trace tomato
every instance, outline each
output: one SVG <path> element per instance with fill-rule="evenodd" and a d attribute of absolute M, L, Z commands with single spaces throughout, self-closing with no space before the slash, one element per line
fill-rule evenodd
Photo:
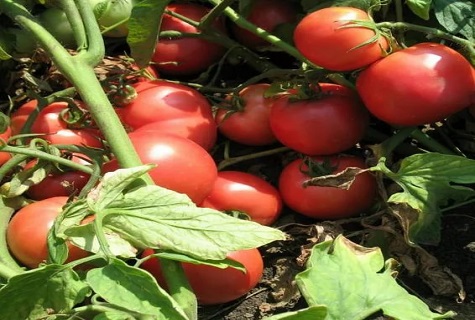
<path fill-rule="evenodd" d="M 161 37 L 156 46 L 152 59 L 156 67 L 160 73 L 171 75 L 189 75 L 196 74 L 205 70 L 222 57 L 226 49 L 218 44 L 196 37 L 166 38 Z M 199 21 L 209 12 L 208 8 L 199 4 L 191 3 L 173 4 L 167 5 L 166 9 L 175 13 L 179 14 L 195 21 Z M 165 13 L 162 18 L 160 31 L 177 31 L 185 33 L 201 33 L 198 29 L 191 25 L 179 19 Z M 223 19 L 218 19 L 213 24 L 213 28 L 224 32 L 225 30 Z"/>
<path fill-rule="evenodd" d="M 200 205 L 202 207 L 212 208 L 218 210 L 234 210 L 241 211 L 247 214 L 251 220 L 264 225 L 270 225 L 277 219 L 281 212 L 282 208 L 282 200 L 278 190 L 267 181 L 257 176 L 245 172 L 235 171 L 220 171 L 211 192 Z"/>
<path fill-rule="evenodd" d="M 135 89 L 137 93 L 137 97 L 130 103 L 119 109 L 119 115 L 122 121 L 125 125 L 133 130 L 152 122 L 165 121 L 181 118 L 196 118 L 196 122 L 207 128 L 202 129 L 210 135 L 216 135 L 217 130 L 210 103 L 201 93 L 196 90 L 184 85 L 172 83 L 161 80 L 154 80 L 156 81 L 140 82 L 132 85 Z"/>
<path fill-rule="evenodd" d="M 366 106 L 373 115 L 381 120 L 394 125 L 405 126 L 413 126 L 437 122 L 471 105 L 475 94 L 475 83 L 472 66 L 460 53 L 444 45 L 435 43 L 420 43 L 396 52 L 370 66 L 359 74 L 356 83 L 357 90 Z"/>
<path fill-rule="evenodd" d="M 146 164 L 151 163 L 157 164 L 156 168 L 152 169 L 149 173 L 154 182 L 158 185 L 171 190 L 188 195 L 194 203 L 198 204 L 202 202 L 207 195 L 211 192 L 214 183 L 217 177 L 217 168 L 213 159 L 207 151 L 197 144 L 190 140 L 179 136 L 154 131 L 150 132 L 133 132 L 128 134 L 142 162 Z M 104 165 L 104 172 L 118 170 L 118 164 L 116 159 L 114 159 Z"/>
<path fill-rule="evenodd" d="M 16 212 L 10 221 L 7 230 L 6 236 L 8 247 L 15 258 L 24 265 L 30 268 L 36 268 L 41 263 L 46 261 L 48 255 L 47 242 L 47 235 L 54 222 L 55 218 L 61 213 L 63 207 L 66 203 L 69 197 L 53 197 L 29 204 Z M 68 244 L 69 254 L 67 261 L 73 261 L 87 256 L 89 253 L 71 244 Z"/>
<path fill-rule="evenodd" d="M 182 263 L 185 274 L 200 304 L 205 305 L 219 304 L 229 302 L 239 298 L 246 294 L 257 285 L 262 277 L 264 265 L 262 257 L 258 249 L 250 249 L 231 252 L 226 257 L 242 264 L 246 270 L 246 273 L 231 267 L 222 269 L 206 265 L 202 265 L 187 263 Z M 162 287 L 166 288 L 166 284 L 161 269 L 158 259 L 154 258 L 150 258 L 141 264 L 140 267 L 149 272 L 154 276 Z M 145 249 L 141 257 L 145 257 L 153 254 L 153 250 Z"/>
<path fill-rule="evenodd" d="M 206 118 L 198 117 L 184 117 L 182 118 L 178 118 L 152 122 L 142 126 L 135 130 L 135 132 L 146 132 L 155 131 L 177 135 L 189 139 L 198 144 L 206 150 L 209 151 L 214 147 L 217 137 L 217 133 L 216 126 Z"/>
<path fill-rule="evenodd" d="M 135 1 L 131 0 L 110 1 L 106 0 L 90 0 L 97 21 L 102 30 L 104 29 L 108 29 L 115 26 L 110 30 L 102 34 L 108 37 L 126 37 L 128 34 L 128 20 L 130 17 L 133 6 Z"/>
<path fill-rule="evenodd" d="M 66 111 L 68 107 L 68 102 L 55 102 L 43 108 L 38 114 L 31 127 L 31 133 L 40 134 L 45 134 L 40 137 L 54 144 L 67 144 L 84 145 L 92 147 L 101 148 L 102 144 L 100 137 L 100 133 L 96 130 L 87 128 L 81 129 L 69 129 L 67 124 L 61 117 L 61 113 Z M 32 100 L 22 105 L 11 115 L 11 125 L 13 134 L 19 134 L 21 130 L 31 113 L 35 111 L 38 103 L 37 100 Z M 75 101 L 80 108 L 85 108 L 84 104 L 80 101 Z"/>
<path fill-rule="evenodd" d="M 216 121 L 218 125 L 218 130 L 229 139 L 245 145 L 256 146 L 268 145 L 277 141 L 276 137 L 271 129 L 269 120 L 271 109 L 274 99 L 264 97 L 264 93 L 271 85 L 264 83 L 249 85 L 239 92 L 238 96 L 241 100 L 242 107 L 236 111 L 229 111 L 223 108 L 219 109 L 216 114 Z"/>
<path fill-rule="evenodd" d="M 331 220 L 350 217 L 369 209 L 374 202 L 377 190 L 377 184 L 375 178 L 368 172 L 357 175 L 351 187 L 347 190 L 332 187 L 314 186 L 303 187 L 303 183 L 312 177 L 301 171 L 308 171 L 308 166 L 301 158 L 293 161 L 284 167 L 279 178 L 279 189 L 284 203 L 290 208 L 300 214 L 317 219 L 327 219 Z M 347 156 L 332 156 L 327 158 L 331 165 L 335 167 L 331 173 L 334 174 L 342 171 L 348 167 L 367 168 L 363 159 L 357 157 Z M 325 159 L 321 157 L 314 157 L 313 160 L 321 162 Z"/>
<path fill-rule="evenodd" d="M 41 200 L 54 197 L 63 196 L 69 197 L 70 196 L 79 193 L 89 180 L 90 175 L 80 171 L 75 170 L 67 171 L 61 171 L 50 172 L 41 182 L 30 186 L 26 192 L 26 195 L 33 200 Z M 31 168 L 35 165 L 36 161 L 31 161 L 24 166 L 24 170 Z"/>
<path fill-rule="evenodd" d="M 339 153 L 352 147 L 363 137 L 369 121 L 368 113 L 361 104 L 356 94 L 352 93 L 348 88 L 336 84 L 320 83 L 321 92 L 320 97 L 306 100 L 291 101 L 288 95 L 282 96 L 274 102 L 270 115 L 270 123 L 272 130 L 279 141 L 286 146 L 301 153 L 309 155 L 327 155 Z"/>
<path fill-rule="evenodd" d="M 358 47 L 360 45 L 372 39 L 375 35 L 374 30 L 361 26 L 350 26 L 353 20 L 357 20 L 371 23 L 371 19 L 365 11 L 351 7 L 328 7 L 313 12 L 305 16 L 297 25 L 294 31 L 294 39 L 295 45 L 301 54 L 314 64 L 330 70 L 339 71 L 350 71 L 364 67 L 384 57 L 385 53 L 389 46 L 387 39 L 382 36 L 377 37 L 377 41 Z"/>
<path fill-rule="evenodd" d="M 12 135 L 12 131 L 10 126 L 7 126 L 4 132 L 2 133 L 0 133 L 0 142 L 2 145 L 6 144 L 8 140 Z M 7 162 L 11 157 L 11 154 L 6 152 L 1 151 L 1 148 L 0 150 L 0 166 Z"/>
<path fill-rule="evenodd" d="M 48 31 L 62 44 L 68 48 L 73 48 L 77 47 L 73 31 L 68 19 L 64 11 L 56 7 L 50 7 L 45 10 L 39 14 L 38 19 L 43 27 Z"/>
<path fill-rule="evenodd" d="M 286 0 L 256 0 L 251 2 L 247 11 L 244 16 L 248 21 L 261 28 L 271 33 L 275 32 L 277 28 L 285 24 L 291 24 L 297 21 L 297 11 L 294 5 L 290 2 Z M 253 49 L 264 46 L 269 45 L 265 40 L 246 30 L 236 25 L 233 25 L 233 36 L 242 44 Z"/>

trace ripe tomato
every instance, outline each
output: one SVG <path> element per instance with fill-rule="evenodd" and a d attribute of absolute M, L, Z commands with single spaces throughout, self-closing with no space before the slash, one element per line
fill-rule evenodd
<path fill-rule="evenodd" d="M 182 37 L 172 39 L 160 38 L 156 46 L 152 59 L 156 67 L 160 73 L 171 75 L 189 75 L 198 73 L 205 70 L 220 59 L 226 50 L 221 45 L 202 39 L 195 37 Z M 166 9 L 195 21 L 199 21 L 209 12 L 208 8 L 199 4 L 191 3 L 173 4 L 168 5 Z M 185 33 L 201 33 L 197 28 L 179 19 L 165 13 L 162 18 L 160 31 L 177 31 Z M 223 19 L 218 19 L 213 24 L 213 28 L 223 31 L 225 30 Z"/>
<path fill-rule="evenodd" d="M 153 132 L 133 132 L 128 134 L 142 162 L 146 164 L 151 163 L 157 164 L 157 167 L 148 172 L 156 184 L 165 188 L 188 195 L 194 203 L 198 204 L 202 202 L 207 195 L 211 192 L 214 183 L 217 177 L 217 168 L 213 159 L 207 151 L 197 144 L 190 140 L 179 136 L 151 131 Z M 115 158 L 104 165 L 104 172 L 118 170 L 118 164 Z"/>
<path fill-rule="evenodd" d="M 236 210 L 244 212 L 249 216 L 251 220 L 264 225 L 270 225 L 277 219 L 281 212 L 282 208 L 282 200 L 278 190 L 264 179 L 249 173 L 237 171 L 220 171 L 211 192 L 200 205 L 202 207 L 212 208 L 218 210 Z"/>
<path fill-rule="evenodd" d="M 7 143 L 7 141 L 12 135 L 12 131 L 10 126 L 7 126 L 4 132 L 2 133 L 0 133 L 0 142 L 2 145 Z M 11 158 L 11 154 L 6 152 L 1 151 L 1 148 L 0 151 L 0 166 L 4 164 L 6 162 Z"/>
<path fill-rule="evenodd" d="M 291 101 L 288 96 L 282 96 L 274 102 L 270 115 L 270 123 L 272 130 L 279 141 L 293 150 L 309 155 L 327 155 L 339 153 L 353 147 L 363 136 L 368 124 L 368 113 L 361 104 L 357 96 L 347 88 L 336 84 L 320 83 L 321 92 L 320 97 L 307 100 Z"/>
<path fill-rule="evenodd" d="M 206 150 L 209 151 L 214 147 L 217 139 L 217 130 L 215 125 L 206 118 L 198 117 L 185 117 L 179 118 L 153 122 L 144 125 L 135 130 L 134 132 L 148 132 L 153 131 L 172 134 L 180 136 L 189 139 L 198 144 Z"/>
<path fill-rule="evenodd" d="M 34 200 L 41 200 L 49 198 L 63 196 L 67 197 L 79 193 L 89 180 L 90 175 L 80 171 L 75 170 L 67 171 L 58 171 L 50 172 L 42 181 L 37 184 L 31 185 L 25 193 L 30 198 Z M 36 161 L 29 161 L 24 168 L 25 170 L 31 168 L 35 165 Z"/>
<path fill-rule="evenodd" d="M 357 90 L 366 106 L 374 116 L 390 124 L 404 126 L 413 126 L 437 122 L 471 105 L 475 91 L 475 83 L 472 66 L 460 53 L 444 45 L 435 43 L 420 43 L 396 52 L 370 66 L 359 74 L 356 83 Z"/>
<path fill-rule="evenodd" d="M 295 46 L 303 56 L 313 63 L 326 69 L 337 71 L 350 71 L 364 67 L 385 56 L 385 51 L 389 46 L 388 42 L 385 37 L 379 36 L 375 42 L 358 47 L 375 36 L 375 32 L 368 28 L 361 26 L 350 26 L 353 20 L 358 20 L 367 22 L 371 22 L 371 19 L 365 11 L 351 7 L 328 7 L 313 12 L 304 17 L 297 25 L 294 31 L 294 38 Z"/>
<path fill-rule="evenodd" d="M 43 134 L 42 138 L 54 144 L 67 144 L 84 145 L 92 147 L 101 148 L 102 144 L 100 138 L 100 134 L 97 130 L 85 128 L 83 129 L 72 129 L 68 128 L 68 124 L 61 118 L 61 114 L 67 110 L 68 106 L 67 102 L 55 102 L 41 109 L 31 127 L 31 133 L 39 134 Z M 19 134 L 30 114 L 35 111 L 38 103 L 37 100 L 31 100 L 18 108 L 11 116 L 11 120 L 12 134 Z M 85 108 L 84 104 L 80 101 L 75 101 L 80 108 Z"/>
<path fill-rule="evenodd" d="M 186 263 L 182 263 L 185 274 L 196 296 L 199 303 L 203 305 L 209 305 L 230 302 L 243 296 L 256 286 L 262 277 L 263 273 L 263 259 L 258 249 L 245 250 L 235 251 L 228 254 L 227 258 L 238 262 L 242 264 L 246 270 L 246 273 L 231 267 L 222 269 L 206 265 L 202 265 Z M 166 284 L 158 259 L 152 258 L 142 263 L 140 267 L 149 272 L 154 276 L 162 287 L 166 288 Z M 153 254 L 153 250 L 145 249 L 141 257 L 145 257 Z"/>
<path fill-rule="evenodd" d="M 240 91 L 238 96 L 241 100 L 242 107 L 236 111 L 229 111 L 223 108 L 219 109 L 216 114 L 216 121 L 218 125 L 218 130 L 229 139 L 245 145 L 256 146 L 268 145 L 278 141 L 271 129 L 269 120 L 271 109 L 274 99 L 264 97 L 264 93 L 271 85 L 264 83 L 250 85 Z"/>
<path fill-rule="evenodd" d="M 210 103 L 200 92 L 184 85 L 172 83 L 161 80 L 141 82 L 132 85 L 135 89 L 137 93 L 137 97 L 130 103 L 119 109 L 119 115 L 122 121 L 125 125 L 133 130 L 152 122 L 165 121 L 181 118 L 196 118 L 197 123 L 202 121 L 202 127 L 205 123 L 207 127 L 203 129 L 207 134 L 216 135 L 217 130 Z"/>
<path fill-rule="evenodd" d="M 30 268 L 35 268 L 47 259 L 48 254 L 47 247 L 47 235 L 54 222 L 54 220 L 61 212 L 62 208 L 66 203 L 69 197 L 54 197 L 32 203 L 24 207 L 14 214 L 8 225 L 6 237 L 9 248 L 14 257 L 22 264 Z M 73 261 L 87 256 L 90 253 L 68 243 L 69 253 L 67 261 Z"/>
<path fill-rule="evenodd" d="M 332 187 L 314 186 L 303 187 L 303 183 L 312 177 L 301 171 L 307 171 L 308 167 L 302 159 L 297 159 L 287 165 L 282 171 L 279 180 L 279 188 L 283 201 L 288 207 L 301 214 L 316 219 L 328 219 L 332 220 L 349 217 L 353 216 L 367 209 L 374 203 L 377 190 L 377 184 L 375 178 L 368 172 L 357 175 L 351 187 L 347 190 Z M 328 158 L 331 165 L 335 167 L 332 174 L 338 173 L 348 167 L 367 168 L 362 158 L 347 156 L 332 156 Z M 325 159 L 321 157 L 314 157 L 313 159 L 320 162 Z"/>
<path fill-rule="evenodd" d="M 277 28 L 285 24 L 290 24 L 296 22 L 297 18 L 297 11 L 294 5 L 290 2 L 286 0 L 255 0 L 250 3 L 247 13 L 243 15 L 248 21 L 261 28 L 273 34 Z M 233 35 L 240 43 L 250 48 L 256 48 L 269 45 L 265 40 L 246 30 L 241 28 L 237 25 L 233 25 Z"/>

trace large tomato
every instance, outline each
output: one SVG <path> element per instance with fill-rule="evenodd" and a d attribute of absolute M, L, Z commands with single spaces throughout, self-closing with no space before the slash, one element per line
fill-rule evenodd
<path fill-rule="evenodd" d="M 156 46 L 152 59 L 156 67 L 160 73 L 171 75 L 189 75 L 198 73 L 205 70 L 220 59 L 224 53 L 225 49 L 221 45 L 196 37 L 182 37 L 172 39 L 160 38 Z M 198 22 L 209 12 L 208 8 L 202 5 L 194 3 L 175 3 L 168 5 L 166 9 Z M 185 33 L 201 33 L 197 28 L 179 19 L 165 13 L 162 18 L 160 31 L 177 31 Z M 224 31 L 225 29 L 223 20 L 219 19 L 212 24 L 213 28 Z"/>
<path fill-rule="evenodd" d="M 219 304 L 229 302 L 239 298 L 243 296 L 256 286 L 262 277 L 263 273 L 263 259 L 258 249 L 250 249 L 231 252 L 226 257 L 242 264 L 246 270 L 246 273 L 231 267 L 222 269 L 206 265 L 202 265 L 186 263 L 182 263 L 185 274 L 200 304 L 205 305 Z M 158 259 L 153 257 L 141 264 L 141 268 L 151 273 L 162 287 L 166 288 L 166 284 Z M 150 249 L 146 249 L 143 253 L 143 257 L 150 256 L 154 251 Z"/>
<path fill-rule="evenodd" d="M 216 121 L 218 125 L 218 130 L 229 139 L 245 145 L 258 146 L 271 144 L 277 140 L 270 126 L 269 120 L 271 109 L 274 99 L 264 97 L 264 93 L 271 85 L 264 83 L 254 84 L 248 86 L 239 92 L 238 96 L 239 100 L 239 109 L 230 111 L 224 108 L 219 109 L 216 114 Z"/>
<path fill-rule="evenodd" d="M 357 89 L 365 105 L 374 116 L 390 124 L 402 126 L 413 126 L 437 122 L 471 105 L 475 94 L 475 83 L 472 66 L 460 53 L 444 45 L 436 43 L 420 43 L 396 52 L 381 60 L 376 62 L 360 73 L 356 82 Z"/>
<path fill-rule="evenodd" d="M 198 204 L 202 202 L 207 195 L 211 192 L 214 183 L 217 177 L 217 168 L 213 159 L 207 151 L 193 141 L 179 136 L 153 131 L 149 132 L 133 132 L 128 134 L 142 162 L 146 164 L 150 163 L 157 164 L 157 167 L 153 169 L 149 172 L 151 177 L 157 185 L 164 187 L 168 189 L 188 195 L 194 203 Z M 119 168 L 116 158 L 114 159 L 104 165 L 104 172 L 113 171 Z"/>
<path fill-rule="evenodd" d="M 36 268 L 40 263 L 45 262 L 48 256 L 47 241 L 47 235 L 53 224 L 55 219 L 62 212 L 62 208 L 66 203 L 69 197 L 54 197 L 32 203 L 24 207 L 14 214 L 7 228 L 7 232 L 6 236 L 9 249 L 15 258 L 24 265 L 30 268 Z M 67 261 L 72 261 L 85 257 L 90 253 L 68 243 L 69 251 L 69 255 Z"/>
<path fill-rule="evenodd" d="M 277 219 L 281 212 L 282 208 L 282 200 L 278 190 L 264 179 L 249 173 L 237 171 L 219 171 L 217 179 L 211 192 L 200 205 L 202 207 L 212 208 L 218 210 L 236 210 L 244 212 L 249 216 L 251 220 L 264 225 L 270 225 Z"/>
<path fill-rule="evenodd" d="M 12 131 L 10 126 L 7 126 L 4 132 L 0 133 L 0 144 L 2 145 L 6 144 L 8 140 L 12 135 Z M 6 152 L 1 151 L 1 148 L 0 151 L 0 166 L 4 164 L 6 162 L 11 158 L 11 154 Z"/>
<path fill-rule="evenodd" d="M 256 0 L 249 3 L 249 7 L 244 17 L 250 22 L 254 24 L 258 27 L 271 33 L 274 33 L 277 28 L 285 24 L 291 24 L 297 21 L 297 10 L 293 3 L 286 0 Z M 235 38 L 241 43 L 251 48 L 256 48 L 268 45 L 271 45 L 264 40 L 251 32 L 236 25 L 234 25 L 232 30 Z"/>
<path fill-rule="evenodd" d="M 336 84 L 320 83 L 321 92 L 319 96 L 310 99 L 293 101 L 286 94 L 274 102 L 270 115 L 270 123 L 272 130 L 279 141 L 293 150 L 309 155 L 327 155 L 339 153 L 353 147 L 363 136 L 368 124 L 368 114 L 356 95 L 347 88 Z"/>
<path fill-rule="evenodd" d="M 180 123 L 185 126 L 199 124 L 199 128 L 194 129 L 202 131 L 202 135 L 210 137 L 210 144 L 214 144 L 217 128 L 212 112 L 211 106 L 207 99 L 198 91 L 187 86 L 160 80 L 155 81 L 140 82 L 133 85 L 137 93 L 136 98 L 131 102 L 123 107 L 118 109 L 120 118 L 125 125 L 133 130 L 150 123 L 155 122 L 166 122 L 172 120 L 183 118 L 188 119 Z"/>
<path fill-rule="evenodd" d="M 316 219 L 328 219 L 330 220 L 350 217 L 362 212 L 370 207 L 374 203 L 377 190 L 377 184 L 375 179 L 370 172 L 365 172 L 357 175 L 351 187 L 347 190 L 334 187 L 314 186 L 303 186 L 304 182 L 312 177 L 312 176 L 305 172 L 310 170 L 304 159 L 297 159 L 287 165 L 282 171 L 279 180 L 279 188 L 283 201 L 288 207 L 301 214 Z M 331 156 L 326 159 L 334 168 L 331 175 L 343 171 L 346 167 L 367 168 L 362 158 L 347 156 Z M 323 162 L 325 158 L 313 158 L 314 161 Z"/>
<path fill-rule="evenodd" d="M 376 37 L 376 41 L 363 45 L 366 42 L 372 39 L 376 34 L 374 30 L 366 27 L 353 25 L 352 20 L 357 20 L 365 22 L 371 22 L 371 19 L 365 11 L 351 7 L 329 7 L 312 12 L 303 18 L 297 25 L 294 31 L 294 39 L 295 45 L 302 55 L 314 64 L 330 70 L 339 71 L 348 71 L 358 69 L 366 66 L 383 57 L 388 46 L 388 42 L 385 37 L 381 36 Z"/>

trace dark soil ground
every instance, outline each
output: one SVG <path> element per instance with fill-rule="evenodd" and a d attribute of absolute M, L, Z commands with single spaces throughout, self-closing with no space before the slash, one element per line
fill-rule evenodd
<path fill-rule="evenodd" d="M 292 239 L 284 243 L 273 244 L 262 250 L 266 264 L 264 278 L 258 286 L 244 298 L 224 305 L 204 307 L 200 309 L 200 320 L 240 320 L 244 319 L 253 320 L 262 319 L 268 316 L 302 308 L 306 306 L 304 299 L 300 297 L 298 290 L 292 280 L 295 274 L 303 270 L 300 260 L 302 249 L 315 241 L 315 234 L 309 230 L 316 230 L 315 225 L 303 223 L 289 224 L 283 230 L 291 233 Z M 464 208 L 454 213 L 448 213 L 443 218 L 442 240 L 439 245 L 424 248 L 437 259 L 441 270 L 454 275 L 454 282 L 460 279 L 463 291 L 460 295 L 454 294 L 446 296 L 435 295 L 432 289 L 421 279 L 417 276 L 410 276 L 402 269 L 398 278 L 401 285 L 405 287 L 408 291 L 422 299 L 435 311 L 444 312 L 450 310 L 457 312 L 455 319 L 466 320 L 475 319 L 475 208 Z M 377 319 L 386 319 L 380 315 Z"/>

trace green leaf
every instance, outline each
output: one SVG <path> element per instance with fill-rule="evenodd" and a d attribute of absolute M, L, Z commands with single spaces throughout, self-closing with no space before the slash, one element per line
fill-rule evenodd
<path fill-rule="evenodd" d="M 305 0 L 301 0 L 300 2 L 303 9 L 307 13 L 311 12 L 327 7 L 337 6 L 344 7 L 352 7 L 359 8 L 366 11 L 370 9 L 370 8 L 374 10 L 379 8 L 381 5 L 381 0 L 341 0 L 325 1 Z"/>
<path fill-rule="evenodd" d="M 411 155 L 403 160 L 397 173 L 391 171 L 385 166 L 383 158 L 372 170 L 382 172 L 389 178 L 396 182 L 403 190 L 390 196 L 388 202 L 396 204 L 408 204 L 416 212 L 404 210 L 400 212 L 405 225 L 408 225 L 408 239 L 416 243 L 435 244 L 440 241 L 440 219 L 441 214 L 440 207 L 447 205 L 451 201 L 459 202 L 475 196 L 475 190 L 461 185 L 475 183 L 475 160 L 459 156 L 433 153 Z"/>
<path fill-rule="evenodd" d="M 1 188 L 1 194 L 3 197 L 10 198 L 18 196 L 24 193 L 31 186 L 36 184 L 40 182 L 47 176 L 48 170 L 45 166 L 35 166 L 34 167 L 21 171 L 14 175 L 10 181 L 5 183 Z"/>
<path fill-rule="evenodd" d="M 92 319 L 95 320 L 135 320 L 137 319 L 130 314 L 130 313 L 120 311 L 116 310 L 118 311 L 107 311 L 98 315 L 97 315 Z"/>
<path fill-rule="evenodd" d="M 135 312 L 144 315 L 152 315 L 165 319 L 187 320 L 185 313 L 181 308 L 157 283 L 151 274 L 141 269 L 129 266 L 120 260 L 115 259 L 107 266 L 90 270 L 87 274 L 86 279 L 93 290 L 107 302 Z"/>
<path fill-rule="evenodd" d="M 432 0 L 436 18 L 441 25 L 449 32 L 453 34 L 461 34 L 471 41 L 475 41 L 475 3 L 471 0 Z"/>
<path fill-rule="evenodd" d="M 7 60 L 11 59 L 12 56 L 9 54 L 13 51 L 14 47 L 14 44 L 15 40 L 14 36 L 5 31 L 6 30 L 2 28 L 1 30 L 0 28 L 0 60 Z"/>
<path fill-rule="evenodd" d="M 165 8 L 171 0 L 142 0 L 135 4 L 134 4 L 128 24 L 129 32 L 127 38 L 127 42 L 131 50 L 131 55 L 139 67 L 143 68 L 148 66 L 157 42 L 162 16 Z"/>
<path fill-rule="evenodd" d="M 12 277 L 6 285 L 0 289 L 0 319 L 42 319 L 53 313 L 67 313 L 77 304 L 83 301 L 90 290 L 86 283 L 80 280 L 78 276 L 72 269 L 59 265 L 48 265 L 44 267 L 31 270 L 19 275 Z"/>
<path fill-rule="evenodd" d="M 307 269 L 296 276 L 296 282 L 309 306 L 317 306 L 326 305 L 328 314 L 325 320 L 333 320 L 350 319 L 355 320 L 364 319 L 379 311 L 390 318 L 403 320 L 407 319 L 416 320 L 443 319 L 452 317 L 454 313 L 450 312 L 442 315 L 431 312 L 428 306 L 418 298 L 410 294 L 396 282 L 392 275 L 394 271 L 390 268 L 395 260 L 388 260 L 385 265 L 383 256 L 379 248 L 365 248 L 350 241 L 342 236 L 338 236 L 334 241 L 326 241 L 313 247 L 310 258 L 307 263 Z"/>
<path fill-rule="evenodd" d="M 327 306 L 321 306 L 315 305 L 317 306 L 312 306 L 296 311 L 288 312 L 280 314 L 274 315 L 273 316 L 264 318 L 264 320 L 325 320 L 327 316 Z"/>
<path fill-rule="evenodd" d="M 406 0 L 406 3 L 413 13 L 425 20 L 429 20 L 429 12 L 431 8 L 432 0 Z"/>

